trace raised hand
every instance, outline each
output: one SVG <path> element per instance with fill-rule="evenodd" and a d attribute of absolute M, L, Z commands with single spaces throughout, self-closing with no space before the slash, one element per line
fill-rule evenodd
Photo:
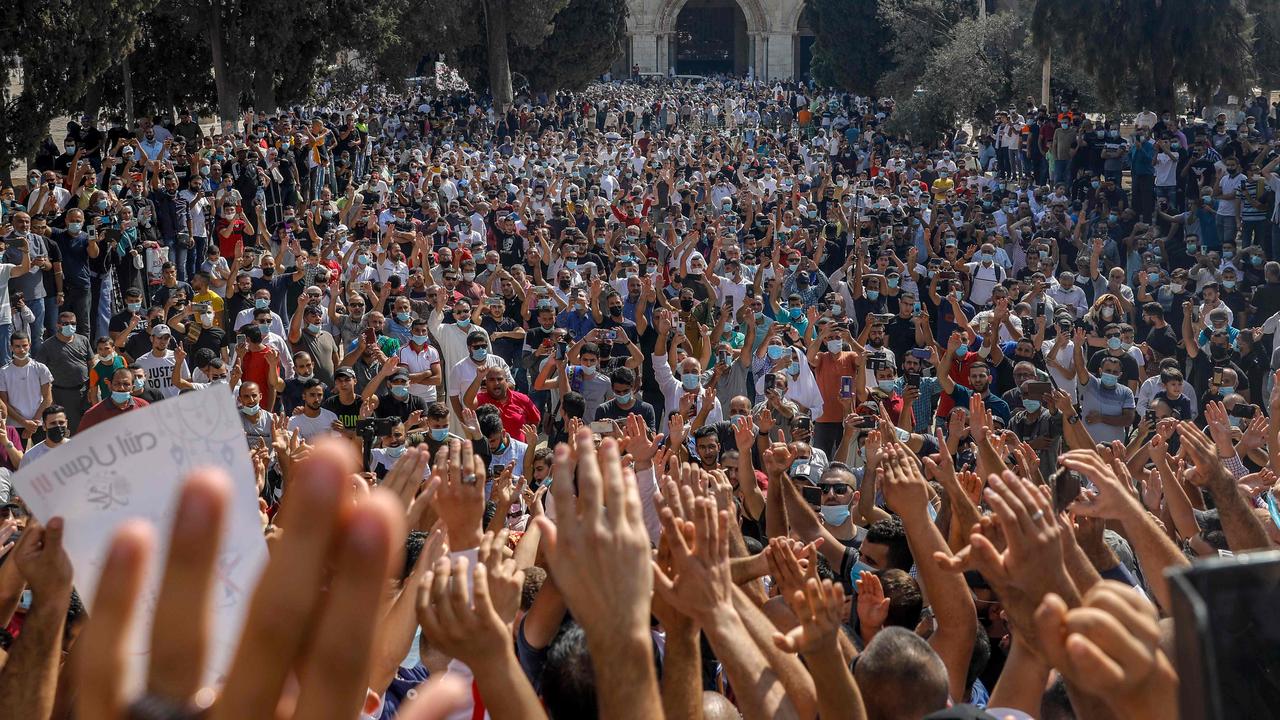
<path fill-rule="evenodd" d="M 1093 450 L 1072 450 L 1063 455 L 1060 461 L 1063 466 L 1080 473 L 1093 482 L 1096 491 L 1085 491 L 1084 495 L 1070 506 L 1073 511 L 1089 517 L 1117 520 L 1126 518 L 1136 512 L 1142 512 L 1141 505 L 1116 473 L 1113 464 L 1108 464 Z"/>
<path fill-rule="evenodd" d="M 349 444 L 330 439 L 320 443 L 288 487 L 280 525 L 288 529 L 276 543 L 253 595 L 238 650 L 219 694 L 203 716 L 215 719 L 274 717 L 286 694 L 289 718 L 349 718 L 358 713 L 366 698 L 373 631 L 380 601 L 392 566 L 393 546 L 406 535 L 397 502 L 380 490 L 353 505 L 349 480 L 359 463 Z M 230 497 L 230 480 L 216 472 L 197 472 L 187 480 L 178 503 L 151 636 L 151 659 L 147 690 L 151 697 L 183 708 L 193 701 L 200 686 L 222 519 Z M 116 533 L 98 585 L 93 614 L 79 640 L 82 653 L 78 676 L 77 714 L 83 717 L 128 717 L 123 687 L 132 619 L 154 546 L 153 530 L 143 522 L 130 522 Z"/>
<path fill-rule="evenodd" d="M 670 507 L 663 507 L 660 513 L 664 534 L 671 548 L 672 577 L 656 566 L 654 572 L 656 588 L 666 602 L 704 627 L 712 626 L 718 620 L 717 615 L 733 614 L 732 597 L 733 586 L 728 561 L 728 514 L 717 510 L 715 500 L 698 496 L 685 511 L 691 520 L 678 519 Z"/>
<path fill-rule="evenodd" d="M 1178 680 L 1174 667 L 1161 649 L 1161 635 L 1156 608 L 1132 588 L 1112 581 L 1102 581 L 1085 594 L 1082 606 L 1073 609 L 1057 594 L 1048 594 L 1035 613 L 1038 644 L 1046 659 L 1071 682 L 1097 691 L 1096 695 L 1121 717 L 1142 718 L 1177 717 Z"/>
<path fill-rule="evenodd" d="M 842 617 L 844 598 L 843 590 L 831 581 L 809 578 L 804 584 L 803 589 L 795 591 L 788 602 L 796 612 L 800 625 L 785 634 L 775 633 L 772 639 L 778 648 L 791 653 L 808 654 L 823 650 L 832 651 L 836 649 Z"/>
<path fill-rule="evenodd" d="M 455 551 L 477 547 L 481 539 L 481 523 L 483 519 L 486 470 L 483 462 L 475 457 L 471 443 L 454 439 L 449 441 L 447 453 L 443 447 L 437 452 L 432 470 L 433 481 L 439 483 L 434 498 L 435 509 L 447 527 L 450 547 Z"/>
<path fill-rule="evenodd" d="M 887 619 L 890 607 L 890 599 L 884 595 L 882 584 L 878 576 L 870 572 L 862 571 L 856 580 L 857 592 L 857 601 L 856 610 L 860 623 L 863 639 L 868 643 L 876 632 L 883 627 Z"/>
<path fill-rule="evenodd" d="M 638 471 L 653 466 L 654 457 L 660 450 L 664 437 L 660 434 L 650 438 L 647 425 L 639 415 L 631 414 L 627 417 L 623 431 L 623 450 L 632 457 Z"/>

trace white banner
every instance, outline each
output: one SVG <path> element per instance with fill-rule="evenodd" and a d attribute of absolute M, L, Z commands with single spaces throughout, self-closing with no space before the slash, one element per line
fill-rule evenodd
<path fill-rule="evenodd" d="M 217 564 L 217 579 L 213 589 L 214 616 L 208 629 L 209 655 L 205 662 L 205 684 L 216 686 L 232 659 L 254 588 L 268 557 L 259 514 L 254 473 L 237 407 L 229 389 L 218 387 L 182 395 L 132 411 L 95 426 L 18 471 L 14 485 L 37 519 L 43 521 L 58 515 L 65 519 L 64 545 L 74 567 L 74 583 L 89 611 L 109 544 L 117 528 L 128 519 L 145 519 L 156 529 L 157 547 L 130 642 L 134 655 L 127 684 L 132 692 L 143 688 L 150 643 L 150 630 L 181 482 L 192 469 L 214 466 L 225 471 L 234 483 Z"/>

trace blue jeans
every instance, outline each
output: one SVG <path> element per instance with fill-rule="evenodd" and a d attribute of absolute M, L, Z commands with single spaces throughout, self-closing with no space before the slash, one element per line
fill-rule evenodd
<path fill-rule="evenodd" d="M 209 240 L 207 237 L 193 237 L 194 246 L 187 254 L 187 272 L 188 282 L 199 271 L 206 259 Z"/>
<path fill-rule="evenodd" d="M 43 338 L 45 326 L 45 312 L 46 298 L 27 298 L 26 303 L 28 307 L 32 312 L 34 317 L 30 327 L 30 333 L 31 355 L 37 355 L 43 343 Z"/>
<path fill-rule="evenodd" d="M 1253 245 L 1263 248 L 1268 244 L 1272 225 L 1269 221 L 1265 220 L 1250 220 L 1242 222 L 1242 227 L 1238 245 L 1241 248 Z"/>
<path fill-rule="evenodd" d="M 13 328 L 11 323 L 6 322 L 0 326 L 0 366 L 8 365 L 11 359 L 10 346 L 10 340 Z"/>
<path fill-rule="evenodd" d="M 169 249 L 169 262 L 174 264 L 179 281 L 189 282 L 190 276 L 188 271 L 189 251 L 185 244 L 177 239 L 165 239 L 162 244 Z"/>
<path fill-rule="evenodd" d="M 1166 200 L 1169 212 L 1178 212 L 1177 190 L 1177 186 L 1161 186 L 1157 185 L 1155 188 L 1155 196 L 1157 200 L 1162 199 Z"/>
<path fill-rule="evenodd" d="M 1238 225 L 1237 218 L 1233 215 L 1215 215 L 1215 224 L 1219 243 L 1235 242 Z"/>

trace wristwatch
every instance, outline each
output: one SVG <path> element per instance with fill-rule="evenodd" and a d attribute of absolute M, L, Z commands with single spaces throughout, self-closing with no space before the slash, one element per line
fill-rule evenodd
<path fill-rule="evenodd" d="M 1072 415 L 1067 418 L 1069 424 L 1077 424 L 1081 421 L 1078 415 Z"/>

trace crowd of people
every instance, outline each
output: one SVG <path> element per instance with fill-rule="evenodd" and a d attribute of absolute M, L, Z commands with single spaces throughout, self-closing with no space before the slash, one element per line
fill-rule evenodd
<path fill-rule="evenodd" d="M 176 121 L 81 118 L 11 186 L 0 185 L 0 415 L 6 422 L 0 476 L 0 717 L 594 718 L 1178 718 L 1170 572 L 1204 559 L 1267 550 L 1280 543 L 1280 396 L 1274 389 L 1280 362 L 1280 143 L 1274 109 L 1260 98 L 1231 113 L 1141 113 L 1132 127 L 1067 105 L 1012 107 L 977 132 L 929 142 L 893 134 L 893 102 L 785 83 L 664 80 L 597 84 L 582 92 L 523 98 L 503 113 L 469 92 L 377 89 L 278 112 L 249 112 L 227 133 L 182 112 Z M 270 562 L 254 594 L 234 663 L 216 689 L 200 686 L 211 582 L 230 480 L 212 469 L 184 479 L 157 601 L 145 694 L 128 698 L 123 682 L 130 623 L 157 540 L 145 524 L 118 531 L 87 613 L 62 546 L 63 519 L 28 517 L 12 475 L 101 422 L 128 424 L 130 412 L 190 392 L 233 394 L 254 466 Z"/>

